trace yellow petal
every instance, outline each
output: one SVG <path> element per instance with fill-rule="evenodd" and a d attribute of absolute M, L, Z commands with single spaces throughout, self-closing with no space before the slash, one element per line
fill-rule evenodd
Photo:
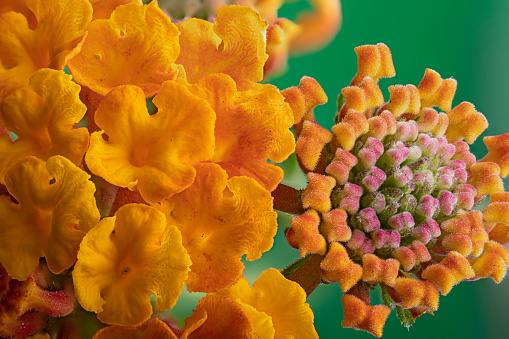
<path fill-rule="evenodd" d="M 11 91 L 18 88 L 27 83 L 31 75 L 38 69 L 47 67 L 59 70 L 63 69 L 69 58 L 79 51 L 80 45 L 85 33 L 85 29 L 92 16 L 92 8 L 88 0 L 55 0 L 50 2 L 43 0 L 27 0 L 27 6 L 35 15 L 39 24 L 35 30 L 30 29 L 26 17 L 19 13 L 11 12 L 0 16 L 0 31 L 10 33 L 0 35 L 0 57 L 4 67 L 0 68 L 0 80 L 6 80 L 0 82 L 0 101 Z"/>
<path fill-rule="evenodd" d="M 272 246 L 277 227 L 276 215 L 272 207 L 272 198 L 269 193 L 252 179 L 245 177 L 234 177 L 227 180 L 227 175 L 217 164 L 198 164 L 197 169 L 197 175 L 193 185 L 163 202 L 162 208 L 171 222 L 178 226 L 182 233 L 184 245 L 190 254 L 193 263 L 187 284 L 188 290 L 208 292 L 220 290 L 230 286 L 238 280 L 242 274 L 244 267 L 240 259 L 245 253 L 247 260 L 251 261 L 259 258 L 263 252 L 268 251 Z"/>
<path fill-rule="evenodd" d="M 266 24 L 255 11 L 247 7 L 237 6 L 227 6 L 220 10 L 217 15 L 215 24 L 199 19 L 188 19 L 178 24 L 178 28 L 181 33 L 180 40 L 181 52 L 176 62 L 183 65 L 190 83 L 195 83 L 205 76 L 215 73 L 224 73 L 232 77 L 240 90 L 245 90 L 253 83 L 263 79 L 263 66 L 267 58 L 265 51 L 265 36 Z"/>
<path fill-rule="evenodd" d="M 95 20 L 88 27 L 88 36 L 79 54 L 68 62 L 68 67 L 76 82 L 88 87 L 99 94 L 104 95 L 116 86 L 125 85 L 135 85 L 142 88 L 146 97 L 154 96 L 160 89 L 163 82 L 167 80 L 174 80 L 178 73 L 171 67 L 179 52 L 178 31 L 176 27 L 154 1 L 145 7 L 138 2 L 117 7 L 108 20 Z"/>
<path fill-rule="evenodd" d="M 60 71 L 48 69 L 40 69 L 30 78 L 30 87 L 20 89 L 7 96 L 0 106 L 0 121 L 4 127 L 18 137 L 13 143 L 6 134 L 0 135 L 0 182 L 4 182 L 3 178 L 8 168 L 17 161 L 26 156 L 33 155 L 45 160 L 54 155 L 61 155 L 72 161 L 75 165 L 79 165 L 88 146 L 89 136 L 87 129 L 83 128 L 74 129 L 74 125 L 82 119 L 86 111 L 86 107 L 79 99 L 80 87 L 71 81 L 71 76 L 67 75 Z"/>
<path fill-rule="evenodd" d="M 135 86 L 120 86 L 106 95 L 95 114 L 95 122 L 104 131 L 92 133 L 89 150 L 86 156 L 86 162 L 91 171 L 114 185 L 140 191 L 143 198 L 149 202 L 157 202 L 185 189 L 194 182 L 195 170 L 192 164 L 209 159 L 212 154 L 214 146 L 214 138 L 213 133 L 215 114 L 206 101 L 195 96 L 183 85 L 173 82 L 166 82 L 160 92 L 153 101 L 158 108 L 157 114 L 149 115 L 146 106 L 145 97 L 142 90 Z M 104 134 L 109 137 L 106 141 Z"/>
<path fill-rule="evenodd" d="M 101 19 L 109 19 L 114 10 L 119 6 L 130 3 L 134 3 L 142 5 L 142 0 L 89 0 L 93 7 L 93 16 L 92 20 Z"/>
<path fill-rule="evenodd" d="M 130 326 L 138 326 L 147 320 L 153 314 L 149 296 L 156 293 L 155 307 L 159 310 L 164 311 L 174 306 L 181 291 L 191 263 L 188 255 L 182 244 L 180 233 L 176 227 L 168 224 L 164 214 L 152 207 L 140 204 L 128 204 L 120 208 L 114 217 L 104 219 L 94 228 L 87 235 L 83 240 L 73 274 L 76 296 L 82 307 L 89 311 L 98 313 L 98 319 L 107 324 Z"/>
<path fill-rule="evenodd" d="M 18 280 L 25 280 L 30 272 L 34 271 L 39 261 L 39 257 L 45 256 L 49 267 L 52 272 L 57 274 L 70 267 L 75 261 L 79 245 L 85 233 L 95 225 L 100 217 L 94 198 L 95 187 L 89 179 L 90 175 L 78 168 L 65 158 L 60 156 L 53 156 L 46 162 L 34 157 L 27 157 L 21 160 L 11 167 L 6 175 L 6 186 L 12 196 L 17 200 L 18 204 L 12 202 L 8 196 L 0 196 L 0 220 L 5 221 L 0 224 L 0 263 L 4 266 L 11 277 Z"/>

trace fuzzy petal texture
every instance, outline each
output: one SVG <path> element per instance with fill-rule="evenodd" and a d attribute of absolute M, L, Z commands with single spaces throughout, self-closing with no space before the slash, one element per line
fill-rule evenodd
<path fill-rule="evenodd" d="M 217 163 L 226 170 L 229 176 L 247 176 L 253 178 L 265 188 L 270 191 L 274 190 L 283 177 L 283 171 L 275 165 L 266 161 L 269 159 L 275 162 L 283 162 L 295 149 L 295 140 L 290 128 L 293 124 L 293 113 L 278 89 L 271 85 L 254 85 L 251 90 L 240 92 L 232 78 L 225 74 L 216 74 L 205 77 L 190 89 L 193 93 L 207 100 L 216 112 L 217 116 L 215 132 L 216 147 L 211 161 Z"/>
<path fill-rule="evenodd" d="M 103 219 L 96 227 L 89 232 L 82 242 L 73 274 L 76 296 L 82 307 L 88 311 L 98 313 L 98 319 L 106 324 L 128 326 L 137 326 L 148 320 L 153 312 L 149 296 L 156 293 L 155 307 L 162 311 L 172 308 L 176 303 L 188 274 L 191 262 L 187 253 L 183 246 L 180 233 L 176 227 L 168 223 L 163 213 L 152 207 L 140 204 L 129 204 L 121 207 L 113 217 Z"/>
<path fill-rule="evenodd" d="M 176 225 L 181 230 L 184 245 L 190 254 L 193 263 L 187 284 L 188 291 L 213 292 L 229 287 L 241 277 L 244 267 L 241 258 L 246 253 L 246 259 L 250 261 L 257 259 L 272 247 L 273 239 L 277 230 L 276 214 L 273 210 L 271 195 L 251 178 L 243 177 L 235 177 L 228 179 L 226 173 L 217 164 L 196 164 L 197 174 L 194 184 L 184 191 L 162 202 L 161 207 L 172 224 Z"/>
<path fill-rule="evenodd" d="M 219 294 L 230 297 L 252 306 L 260 312 L 264 312 L 271 317 L 275 332 L 274 338 L 319 338 L 315 330 L 313 324 L 314 317 L 312 311 L 306 302 L 306 292 L 295 282 L 288 280 L 277 270 L 272 268 L 263 272 L 253 284 L 252 289 L 246 279 L 242 278 L 239 282 L 227 290 L 219 292 Z"/>
<path fill-rule="evenodd" d="M 183 65 L 186 71 L 188 81 L 193 84 L 209 74 L 222 73 L 230 75 L 235 81 L 240 90 L 244 90 L 254 83 L 263 80 L 263 66 L 268 57 L 266 53 L 265 32 L 267 25 L 253 9 L 241 6 L 228 6 L 219 11 L 215 20 L 215 24 L 199 19 L 187 19 L 177 25 L 181 33 L 180 40 L 181 52 L 175 63 Z"/>
<path fill-rule="evenodd" d="M 169 80 L 174 80 L 178 72 L 173 68 L 173 64 L 179 53 L 178 31 L 176 27 L 154 1 L 148 5 L 144 6 L 139 3 L 133 3 L 117 7 L 109 19 L 101 19 L 93 21 L 88 27 L 88 36 L 79 54 L 68 62 L 68 67 L 76 82 L 89 88 L 101 95 L 105 95 L 116 86 L 125 85 L 135 85 L 142 88 L 146 97 L 154 96 L 160 89 L 163 82 Z"/>
<path fill-rule="evenodd" d="M 75 166 L 66 158 L 59 156 L 53 156 L 46 162 L 35 157 L 26 157 L 11 167 L 6 175 L 6 186 L 10 193 L 19 203 L 14 203 L 7 195 L 0 196 L 0 232 L 0 263 L 4 266 L 11 277 L 18 280 L 25 280 L 35 269 L 39 262 L 39 258 L 44 256 L 51 271 L 57 274 L 73 265 L 76 259 L 79 245 L 83 237 L 99 220 L 100 216 L 94 198 L 95 187 L 88 174 Z"/>
<path fill-rule="evenodd" d="M 8 94 L 14 90 L 25 86 L 33 73 L 40 68 L 50 68 L 62 70 L 66 64 L 68 59 L 78 53 L 85 34 L 85 30 L 92 17 L 92 7 L 88 0 L 54 0 L 49 2 L 44 0 L 27 0 L 27 6 L 35 15 L 39 24 L 35 30 L 30 29 L 27 19 L 22 13 L 10 12 L 0 16 L 0 32 L 9 32 L 9 34 L 0 34 L 0 64 L 5 67 L 0 67 L 0 102 Z"/>
<path fill-rule="evenodd" d="M 106 95 L 95 114 L 95 122 L 103 131 L 92 133 L 90 146 L 85 158 L 87 164 L 91 171 L 114 185 L 140 191 L 143 198 L 148 202 L 157 202 L 183 190 L 193 183 L 196 171 L 192 165 L 198 162 L 208 160 L 213 153 L 214 145 L 214 128 L 215 114 L 206 101 L 195 96 L 183 85 L 171 81 L 165 83 L 161 91 L 152 101 L 158 108 L 157 114 L 149 115 L 146 106 L 145 97 L 142 90 L 135 86 L 120 86 Z"/>
<path fill-rule="evenodd" d="M 54 155 L 63 155 L 76 165 L 80 164 L 89 142 L 89 134 L 86 128 L 75 129 L 74 125 L 82 119 L 86 111 L 86 107 L 79 99 L 80 86 L 71 81 L 71 77 L 60 71 L 48 69 L 42 69 L 35 72 L 30 81 L 30 87 L 17 90 L 6 97 L 0 106 L 0 121 L 4 127 L 18 137 L 13 143 L 7 134 L 0 134 L 0 183 L 4 183 L 4 176 L 8 168 L 17 161 L 26 156 L 33 155 L 45 160 Z"/>

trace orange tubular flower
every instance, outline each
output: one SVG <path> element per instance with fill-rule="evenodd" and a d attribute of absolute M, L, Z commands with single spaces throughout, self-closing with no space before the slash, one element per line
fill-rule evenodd
<path fill-rule="evenodd" d="M 229 179 L 225 171 L 215 164 L 198 164 L 195 182 L 187 189 L 162 202 L 160 207 L 165 213 L 170 223 L 175 224 L 181 231 L 184 245 L 191 257 L 193 263 L 187 284 L 188 291 L 212 292 L 227 288 L 237 281 L 242 274 L 244 267 L 240 259 L 245 254 L 248 261 L 257 259 L 272 247 L 277 228 L 276 215 L 272 208 L 272 196 L 252 179 L 245 177 L 234 177 Z"/>
<path fill-rule="evenodd" d="M 313 326 L 313 313 L 306 302 L 306 292 L 296 283 L 286 279 L 280 272 L 274 269 L 269 269 L 261 274 L 251 287 L 244 277 L 227 290 L 210 294 L 198 302 L 198 306 L 191 317 L 187 318 L 182 339 L 203 338 L 264 338 L 319 338 Z"/>
<path fill-rule="evenodd" d="M 6 97 L 0 105 L 0 123 L 8 130 L 18 137 L 13 143 L 7 134 L 0 134 L 0 183 L 4 183 L 4 176 L 8 168 L 18 160 L 30 154 L 46 160 L 53 155 L 62 155 L 72 161 L 75 165 L 79 165 L 88 146 L 89 138 L 88 131 L 84 128 L 74 129 L 74 125 L 82 119 L 86 111 L 86 107 L 79 100 L 80 87 L 71 81 L 71 77 L 59 71 L 48 69 L 42 69 L 33 74 L 30 80 L 30 87 L 17 90 Z"/>
<path fill-rule="evenodd" d="M 200 19 L 188 19 L 178 24 L 178 29 L 181 33 L 180 38 L 181 53 L 175 62 L 184 66 L 188 80 L 192 85 L 209 74 L 220 73 L 229 75 L 236 83 L 238 90 L 243 91 L 249 89 L 252 84 L 262 80 L 263 76 L 263 67 L 267 57 L 265 50 L 265 34 L 266 24 L 255 11 L 247 7 L 235 6 L 228 6 L 220 10 L 214 24 Z"/>
<path fill-rule="evenodd" d="M 48 266 L 53 273 L 60 273 L 74 264 L 80 243 L 83 237 L 98 221 L 100 216 L 96 206 L 94 196 L 95 188 L 88 174 L 75 166 L 66 158 L 59 156 L 53 156 L 46 162 L 34 157 L 27 157 L 14 164 L 7 172 L 5 179 L 7 190 L 18 203 L 14 203 L 9 196 L 0 196 L 0 258 L 0 262 L 12 278 L 24 281 L 38 266 L 40 257 L 46 257 Z"/>
<path fill-rule="evenodd" d="M 83 308 L 89 311 L 98 313 L 98 320 L 108 324 L 130 326 L 137 326 L 148 320 L 153 312 L 149 296 L 156 293 L 155 306 L 157 310 L 166 310 L 174 306 L 181 292 L 191 264 L 188 254 L 182 245 L 180 233 L 176 227 L 168 223 L 163 213 L 152 207 L 140 204 L 129 204 L 120 208 L 114 217 L 105 218 L 85 236 L 81 244 L 73 274 L 76 297 Z"/>
<path fill-rule="evenodd" d="M 345 326 L 365 330 L 379 337 L 390 308 L 396 307 L 398 315 L 404 325 L 409 326 L 423 313 L 431 313 L 438 308 L 438 294 L 447 295 L 452 287 L 464 280 L 489 277 L 500 283 L 509 265 L 509 250 L 495 241 L 509 242 L 508 193 L 504 192 L 500 174 L 508 174 L 506 154 L 509 147 L 509 137 L 505 135 L 485 138 L 490 153 L 478 163 L 465 141 L 472 144 L 487 126 L 487 119 L 472 104 L 464 102 L 451 109 L 457 81 L 442 78 L 438 73 L 428 69 L 419 85 L 395 86 L 390 88 L 391 99 L 385 103 L 377 83 L 379 78 L 395 75 L 391 54 L 386 45 L 357 47 L 359 70 L 350 87 L 342 90 L 331 141 L 318 144 L 311 155 L 305 152 L 296 153 L 301 166 L 308 177 L 309 184 L 299 197 L 303 208 L 312 208 L 294 219 L 286 234 L 289 245 L 300 250 L 302 256 L 311 252 L 324 257 L 320 264 L 322 279 L 337 281 L 344 292 Z M 298 138 L 325 140 L 321 128 L 308 129 L 310 118 L 304 118 L 306 128 L 297 130 Z M 369 288 L 379 285 L 384 306 L 369 306 Z M 483 212 L 471 209 L 487 195 L 491 195 L 490 203 Z M 298 97 L 288 92 L 286 97 L 292 107 L 301 107 Z M 447 111 L 439 114 L 433 106 Z"/>
<path fill-rule="evenodd" d="M 232 78 L 225 74 L 215 74 L 203 78 L 191 88 L 191 92 L 207 100 L 216 113 L 215 138 L 215 151 L 210 160 L 218 164 L 227 171 L 229 176 L 247 176 L 255 179 L 265 188 L 270 191 L 274 190 L 282 179 L 284 174 L 281 168 L 266 161 L 269 159 L 275 162 L 282 162 L 295 150 L 295 139 L 289 128 L 293 125 L 293 115 L 292 111 L 278 90 L 273 85 L 253 85 L 249 91 L 238 92 L 235 83 Z"/>
<path fill-rule="evenodd" d="M 137 2 L 117 7 L 108 20 L 94 20 L 88 27 L 88 35 L 80 53 L 68 62 L 68 67 L 76 82 L 91 89 L 100 95 L 104 95 L 116 86 L 125 85 L 135 85 L 142 88 L 146 97 L 154 96 L 160 89 L 163 82 L 169 80 L 174 80 L 178 74 L 173 64 L 179 52 L 178 30 L 166 15 L 162 12 L 155 1 L 145 6 Z"/>
<path fill-rule="evenodd" d="M 0 31 L 10 33 L 0 35 L 0 66 L 0 102 L 12 91 L 27 85 L 29 79 L 36 70 L 47 67 L 53 69 L 62 70 L 70 58 L 79 52 L 86 28 L 92 17 L 92 7 L 88 0 L 56 0 L 49 3 L 44 0 L 26 0 L 27 6 L 35 15 L 39 24 L 34 30 L 30 29 L 26 17 L 22 14 L 14 12 L 6 13 L 0 16 Z"/>
<path fill-rule="evenodd" d="M 159 110 L 156 114 L 150 116 L 147 110 L 144 92 L 137 86 L 120 86 L 106 95 L 95 114 L 95 122 L 103 131 L 92 133 L 90 146 L 85 158 L 87 165 L 93 173 L 103 178 L 114 185 L 139 191 L 146 201 L 152 203 L 165 199 L 176 193 L 180 192 L 192 184 L 195 174 L 194 164 L 209 159 L 214 149 L 214 129 L 215 114 L 206 101 L 195 96 L 184 85 L 169 81 L 164 84 L 160 92 L 153 101 Z"/>

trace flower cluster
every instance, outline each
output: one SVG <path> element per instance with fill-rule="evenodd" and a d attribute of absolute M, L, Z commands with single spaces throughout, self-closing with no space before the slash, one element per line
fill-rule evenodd
<path fill-rule="evenodd" d="M 191 18 L 175 25 L 154 1 L 145 6 L 140 0 L 111 1 L 67 0 L 28 0 L 13 8 L 1 8 L 0 27 L 5 34 L 0 35 L 0 189 L 0 276 L 2 280 L 0 314 L 3 337 L 31 335 L 46 326 L 46 318 L 68 315 L 73 309 L 73 294 L 83 309 L 95 313 L 102 323 L 119 326 L 108 331 L 128 331 L 122 325 L 142 331 L 161 331 L 174 338 L 175 332 L 155 318 L 147 323 L 153 314 L 150 296 L 155 295 L 155 309 L 164 312 L 175 305 L 185 283 L 188 290 L 211 293 L 200 302 L 193 316 L 186 321 L 183 338 L 238 331 L 270 337 L 302 332 L 314 338 L 313 318 L 301 287 L 274 270 L 266 271 L 251 289 L 242 276 L 244 266 L 240 259 L 255 260 L 271 248 L 277 227 L 271 193 L 283 178 L 283 171 L 273 163 L 285 160 L 295 149 L 295 139 L 289 128 L 295 123 L 292 109 L 276 86 L 260 84 L 266 59 L 266 24 L 257 12 L 247 7 L 228 6 L 218 11 L 215 23 Z M 48 284 L 33 280 L 40 263 L 55 275 L 73 280 L 63 291 L 44 291 Z M 55 294 L 66 300 L 65 307 L 49 304 Z M 277 307 L 292 308 L 292 312 L 281 313 Z M 229 310 L 229 318 L 223 318 L 223 308 Z M 24 290 L 30 297 L 20 298 Z"/>
<path fill-rule="evenodd" d="M 338 283 L 343 291 L 344 326 L 365 330 L 380 338 L 386 318 L 394 306 L 404 326 L 410 326 L 419 315 L 436 311 L 440 294 L 447 295 L 453 286 L 462 281 L 490 277 L 497 283 L 501 281 L 509 265 L 509 250 L 501 245 L 509 242 L 509 224 L 507 218 L 509 195 L 504 189 L 501 177 L 508 175 L 509 134 L 484 138 L 489 153 L 478 162 L 468 147 L 488 126 L 487 119 L 466 101 L 451 109 L 457 84 L 454 79 L 444 79 L 435 71 L 427 69 L 419 85 L 389 86 L 390 98 L 386 103 L 377 82 L 379 78 L 395 76 L 390 50 L 384 44 L 357 47 L 358 71 L 350 86 L 341 91 L 334 125 L 331 132 L 317 125 L 311 109 L 326 100 L 316 82 L 305 78 L 299 87 L 286 90 L 288 102 L 296 106 L 299 92 L 307 106 L 295 127 L 298 135 L 295 151 L 302 169 L 307 174 L 308 186 L 299 194 L 300 205 L 287 206 L 289 210 L 302 215 L 293 218 L 286 235 L 289 244 L 300 251 L 301 256 L 318 255 L 322 280 Z M 378 286 L 383 305 L 370 305 L 370 291 Z M 488 196 L 490 203 L 481 211 L 474 207 Z"/>

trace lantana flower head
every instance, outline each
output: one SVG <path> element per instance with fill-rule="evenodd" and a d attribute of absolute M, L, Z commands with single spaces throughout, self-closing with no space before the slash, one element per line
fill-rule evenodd
<path fill-rule="evenodd" d="M 153 313 L 149 295 L 156 294 L 155 305 L 156 309 L 163 311 L 173 307 L 176 303 L 188 274 L 191 262 L 182 242 L 180 232 L 176 227 L 169 223 L 164 214 L 152 207 L 140 204 L 127 204 L 119 209 L 113 217 L 105 218 L 88 233 L 81 244 L 77 262 L 73 272 L 73 278 L 77 300 L 86 310 L 97 313 L 99 320 L 107 324 L 129 326 L 138 326 L 148 320 Z"/>
<path fill-rule="evenodd" d="M 311 114 L 303 118 L 296 150 L 301 166 L 307 174 L 308 185 L 300 196 L 303 214 L 293 219 L 286 235 L 290 245 L 300 250 L 301 256 L 309 254 L 323 256 L 320 265 L 322 278 L 330 282 L 338 282 L 343 291 L 344 319 L 343 326 L 365 330 L 379 337 L 391 308 L 395 307 L 404 326 L 410 326 L 417 317 L 437 310 L 439 294 L 446 295 L 458 282 L 489 276 L 497 282 L 501 281 L 509 265 L 509 251 L 494 240 L 507 242 L 506 197 L 500 175 L 506 153 L 507 144 L 505 135 L 486 138 L 490 152 L 486 158 L 477 162 L 467 143 L 472 143 L 487 127 L 487 119 L 470 103 L 464 102 L 451 109 L 456 86 L 456 80 L 443 78 L 435 71 L 427 70 L 419 85 L 389 86 L 390 100 L 385 102 L 377 83 L 379 78 L 395 75 L 391 54 L 386 45 L 379 44 L 356 48 L 360 70 L 349 87 L 342 89 L 332 133 L 319 126 Z M 370 305 L 369 291 L 378 286 L 384 305 Z M 472 210 L 487 195 L 491 195 L 491 201 L 483 211 Z"/>

